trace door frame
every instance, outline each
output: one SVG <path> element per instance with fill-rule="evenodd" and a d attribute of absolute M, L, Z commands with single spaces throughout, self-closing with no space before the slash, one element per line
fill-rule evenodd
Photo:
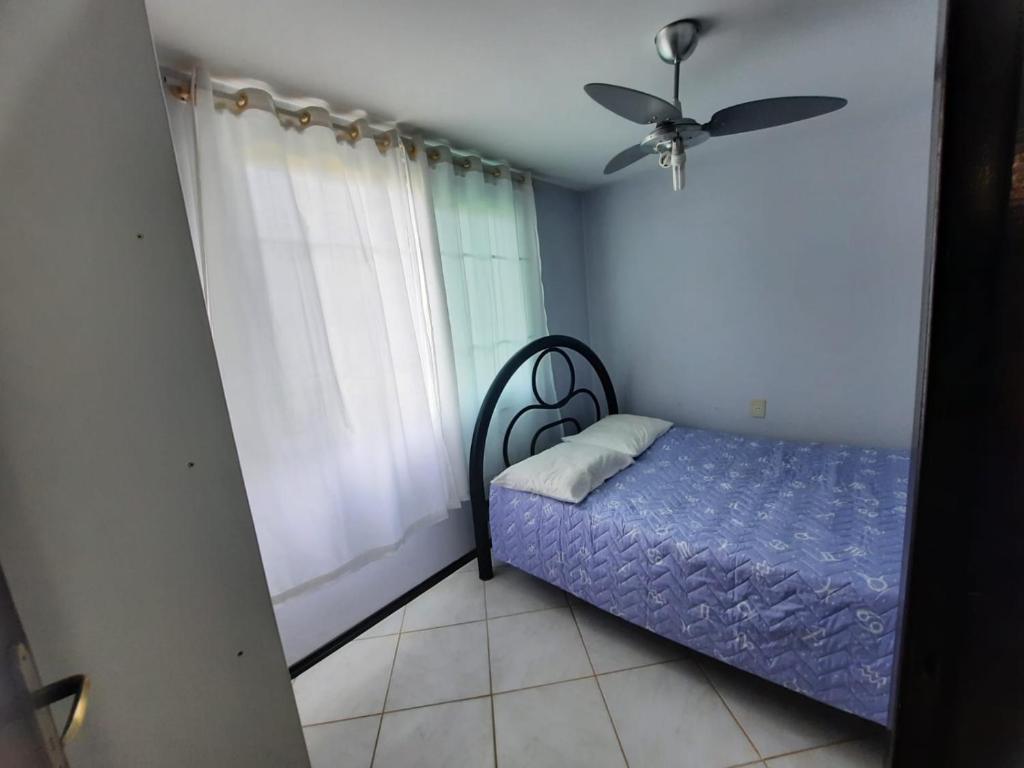
<path fill-rule="evenodd" d="M 1021 0 L 948 0 L 942 4 L 932 180 L 932 219 L 922 329 L 912 491 L 909 508 L 903 620 L 899 653 L 899 682 L 895 695 L 891 766 L 1011 766 L 1024 759 L 1024 593 L 1020 564 L 1024 561 L 1024 264 L 1024 219 L 1011 212 L 1011 185 L 1024 183 L 1012 170 L 1021 104 Z"/>

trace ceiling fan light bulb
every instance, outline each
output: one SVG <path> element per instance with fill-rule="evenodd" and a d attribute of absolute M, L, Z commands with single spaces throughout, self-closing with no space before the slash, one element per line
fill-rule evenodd
<path fill-rule="evenodd" d="M 680 191 L 685 185 L 685 172 L 686 156 L 683 142 L 677 139 L 673 144 L 671 154 L 670 163 L 672 170 L 674 191 Z"/>

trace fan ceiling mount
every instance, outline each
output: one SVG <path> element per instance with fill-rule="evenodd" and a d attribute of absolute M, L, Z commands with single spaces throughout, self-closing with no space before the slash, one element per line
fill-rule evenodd
<path fill-rule="evenodd" d="M 716 112 L 706 124 L 683 116 L 679 99 L 680 64 L 692 54 L 698 42 L 701 29 L 700 21 L 684 18 L 666 25 L 655 35 L 655 47 L 661 59 L 674 67 L 673 102 L 631 88 L 603 83 L 589 83 L 584 88 L 587 94 L 610 111 L 639 124 L 654 124 L 655 128 L 637 144 L 617 154 L 605 165 L 604 174 L 611 174 L 649 155 L 659 155 L 660 166 L 673 170 L 673 188 L 679 190 L 684 186 L 685 150 L 711 138 L 762 129 L 819 116 L 842 108 L 848 102 L 842 98 L 819 96 L 803 96 L 772 98 L 743 103 Z"/>

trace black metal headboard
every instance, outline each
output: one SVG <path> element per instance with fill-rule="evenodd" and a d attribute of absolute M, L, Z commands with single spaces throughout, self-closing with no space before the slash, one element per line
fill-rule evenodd
<path fill-rule="evenodd" d="M 613 385 L 604 364 L 591 348 L 578 339 L 563 335 L 550 335 L 531 342 L 514 354 L 498 373 L 487 391 L 479 412 L 473 433 L 469 461 L 469 482 L 480 577 L 486 580 L 493 577 L 490 547 L 488 494 L 484 478 L 484 463 L 487 438 L 493 415 L 500 398 L 509 382 L 522 365 L 536 355 L 532 373 L 532 389 L 535 402 L 527 405 L 517 412 L 510 421 L 503 438 L 502 453 L 506 468 L 511 463 L 508 452 L 510 439 L 514 428 L 521 417 L 533 411 L 558 411 L 578 396 L 588 397 L 595 407 L 595 420 L 601 418 L 601 409 L 597 396 L 589 389 L 583 387 L 577 388 L 575 367 L 566 350 L 575 351 L 589 363 L 595 372 L 602 387 L 608 414 L 618 414 L 618 404 Z M 538 381 L 540 365 L 545 356 L 557 354 L 567 363 L 570 376 L 569 391 L 555 402 L 548 402 L 541 396 Z M 530 444 L 530 455 L 535 452 L 538 439 L 545 431 L 569 423 L 581 432 L 579 421 L 571 416 L 547 423 L 536 430 Z"/>

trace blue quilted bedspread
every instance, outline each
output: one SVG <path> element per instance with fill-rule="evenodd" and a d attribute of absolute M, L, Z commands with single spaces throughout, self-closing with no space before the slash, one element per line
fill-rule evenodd
<path fill-rule="evenodd" d="M 887 723 L 898 607 L 909 458 L 907 452 L 758 439 L 674 426 L 629 467 L 575 505 L 492 485 L 490 511 L 494 555 L 599 607 L 682 644 L 831 705 L 883 724 Z"/>

